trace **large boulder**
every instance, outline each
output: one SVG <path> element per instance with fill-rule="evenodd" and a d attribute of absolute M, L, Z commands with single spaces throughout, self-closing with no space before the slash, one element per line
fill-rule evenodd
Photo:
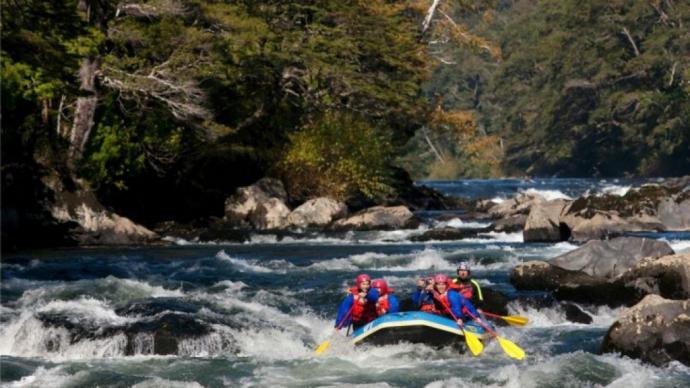
<path fill-rule="evenodd" d="M 419 221 L 407 207 L 403 206 L 386 207 L 380 206 L 375 206 L 361 211 L 347 218 L 339 220 L 332 224 L 332 228 L 336 230 L 387 230 L 413 228 L 419 226 Z"/>
<path fill-rule="evenodd" d="M 544 197 L 538 194 L 534 193 L 521 192 L 512 198 L 496 203 L 491 200 L 483 201 L 478 203 L 478 209 L 481 211 L 486 211 L 492 218 L 505 218 L 519 214 L 528 215 L 531 208 L 535 205 L 540 204 L 546 201 Z"/>
<path fill-rule="evenodd" d="M 610 328 L 604 339 L 602 347 L 602 352 L 619 352 L 630 357 L 641 359 L 656 365 L 663 365 L 674 360 L 690 366 L 690 300 L 668 300 L 656 295 L 648 295 L 643 300 L 633 307 L 626 310 Z"/>
<path fill-rule="evenodd" d="M 279 180 L 271 178 L 263 178 L 250 186 L 242 187 L 237 189 L 234 195 L 226 199 L 225 206 L 225 215 L 224 219 L 231 224 L 241 227 L 251 227 L 259 229 L 267 229 L 284 227 L 287 223 L 287 215 L 291 212 L 285 203 L 287 199 L 287 194 L 283 185 Z"/>
<path fill-rule="evenodd" d="M 568 233 L 565 233 L 560 223 L 560 217 L 562 212 L 569 202 L 560 198 L 555 200 L 543 202 L 533 205 L 526 220 L 523 231 L 523 238 L 525 242 L 544 242 L 565 241 L 570 237 Z"/>
<path fill-rule="evenodd" d="M 643 231 L 690 230 L 690 189 L 687 183 L 690 179 L 686 177 L 667 181 L 663 184 L 647 184 L 637 188 L 629 190 L 624 196 L 619 196 L 610 194 L 581 197 L 569 204 L 560 217 L 560 222 L 567 227 L 572 239 L 579 241 L 617 236 L 626 232 Z"/>
<path fill-rule="evenodd" d="M 640 261 L 634 266 L 620 276 L 617 280 L 634 289 L 643 294 L 658 294 L 663 297 L 669 299 L 690 299 L 690 253 L 681 254 L 662 257 L 657 259 L 651 258 L 646 258 Z"/>
<path fill-rule="evenodd" d="M 257 205 L 256 209 L 249 214 L 249 221 L 252 226 L 258 229 L 279 229 L 287 226 L 288 215 L 290 214 L 290 210 L 279 198 L 270 198 L 266 201 L 262 202 Z"/>
<path fill-rule="evenodd" d="M 65 223 L 71 223 L 76 226 L 68 232 L 79 244 L 86 245 L 129 245 L 147 243 L 158 238 L 157 234 L 125 217 L 119 215 L 106 209 L 98 200 L 93 192 L 87 188 L 80 181 L 74 181 L 77 186 L 74 190 L 69 190 L 58 180 L 47 176 L 45 180 L 47 186 L 51 187 L 54 191 L 54 201 L 50 210 L 55 219 Z"/>
<path fill-rule="evenodd" d="M 517 214 L 510 216 L 506 217 L 495 220 L 493 227 L 494 231 L 498 232 L 511 233 L 521 231 L 523 230 L 527 220 L 528 215 L 522 214 Z"/>
<path fill-rule="evenodd" d="M 553 265 L 567 270 L 583 272 L 591 276 L 603 277 L 608 279 L 616 277 L 632 267 L 641 259 L 645 257 L 659 257 L 673 254 L 674 252 L 667 242 L 652 239 L 632 237 L 623 237 L 605 241 L 596 240 L 589 242 L 574 250 L 559 256 L 548 262 Z"/>
<path fill-rule="evenodd" d="M 347 206 L 343 203 L 327 197 L 310 199 L 292 211 L 288 216 L 287 221 L 289 225 L 297 227 L 326 226 L 335 220 L 346 216 L 348 211 Z"/>
<path fill-rule="evenodd" d="M 630 305 L 638 301 L 649 292 L 654 292 L 654 286 L 642 287 L 635 276 L 643 272 L 637 267 L 662 255 L 674 253 L 666 242 L 637 238 L 620 238 L 609 241 L 592 241 L 573 251 L 546 262 L 540 261 L 532 261 L 516 266 L 511 273 L 511 282 L 518 290 L 531 290 L 552 291 L 557 299 L 587 303 L 605 304 L 611 306 Z M 672 288 L 670 281 L 686 275 L 672 274 L 676 266 L 659 264 L 655 266 L 648 265 L 650 276 L 665 287 Z M 677 294 L 677 291 L 669 291 L 670 294 Z M 656 273 L 650 269 L 655 267 Z"/>

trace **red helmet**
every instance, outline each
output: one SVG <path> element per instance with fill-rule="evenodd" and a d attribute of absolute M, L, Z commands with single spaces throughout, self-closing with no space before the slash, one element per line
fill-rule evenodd
<path fill-rule="evenodd" d="M 371 277 L 369 275 L 365 274 L 361 274 L 356 277 L 356 285 L 359 287 L 363 281 L 371 281 Z"/>
<path fill-rule="evenodd" d="M 380 296 L 386 295 L 388 292 L 388 286 L 385 280 L 381 279 L 376 279 L 372 281 L 371 286 L 373 288 L 380 288 Z"/>
<path fill-rule="evenodd" d="M 449 278 L 447 275 L 443 274 L 438 274 L 434 276 L 434 283 L 439 284 L 437 283 L 441 283 L 448 284 L 449 280 Z"/>

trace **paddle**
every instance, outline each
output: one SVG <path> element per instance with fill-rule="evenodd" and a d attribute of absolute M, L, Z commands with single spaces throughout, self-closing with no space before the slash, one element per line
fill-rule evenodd
<path fill-rule="evenodd" d="M 329 338 L 319 345 L 315 351 L 315 355 L 320 355 L 322 353 L 330 346 L 332 337 L 336 334 L 337 330 L 341 329 L 342 326 L 344 322 L 345 322 L 352 312 L 354 308 L 354 302 L 353 305 L 350 309 L 341 320 L 337 326 L 336 330 Z"/>
<path fill-rule="evenodd" d="M 454 314 L 450 308 L 443 300 L 438 297 L 436 292 L 434 292 L 433 296 L 435 300 L 439 301 L 446 309 L 454 319 L 456 323 L 461 329 L 463 333 L 466 343 L 471 352 L 474 356 L 478 356 L 483 350 L 483 345 L 477 336 L 474 334 L 464 330 L 464 324 L 458 323 L 458 318 Z"/>
<path fill-rule="evenodd" d="M 470 312 L 468 311 L 469 315 L 476 319 L 477 322 L 491 335 L 498 339 L 500 345 L 506 354 L 511 357 L 520 360 L 524 359 L 525 355 L 524 350 L 514 343 L 500 336 L 493 330 L 487 326 L 479 319 Z"/>
<path fill-rule="evenodd" d="M 524 326 L 528 323 L 528 319 L 527 317 L 517 316 L 502 316 L 497 314 L 491 313 L 485 311 L 481 311 L 481 314 L 491 317 L 501 319 L 512 325 L 517 326 Z"/>

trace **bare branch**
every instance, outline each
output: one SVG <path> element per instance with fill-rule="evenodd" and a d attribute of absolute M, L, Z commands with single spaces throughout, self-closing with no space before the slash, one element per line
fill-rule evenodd
<path fill-rule="evenodd" d="M 434 0 L 432 4 L 428 10 L 422 26 L 422 35 L 426 32 L 430 25 L 437 7 L 440 2 L 440 0 Z"/>
<path fill-rule="evenodd" d="M 117 6 L 115 17 L 128 16 L 135 18 L 152 20 L 164 15 L 187 16 L 190 12 L 186 5 L 177 0 L 158 0 L 145 3 L 122 3 Z"/>
<path fill-rule="evenodd" d="M 167 61 L 151 69 L 150 73 L 145 75 L 129 73 L 109 66 L 104 69 L 102 80 L 105 86 L 118 90 L 124 94 L 132 96 L 142 95 L 150 97 L 161 102 L 166 105 L 174 117 L 183 120 L 190 120 L 195 118 L 210 119 L 212 114 L 202 105 L 206 100 L 206 95 L 194 79 L 177 79 L 173 73 L 166 70 Z"/>
<path fill-rule="evenodd" d="M 672 70 L 670 76 L 668 85 L 669 87 L 673 85 L 676 68 L 678 64 L 678 62 L 675 62 L 672 68 Z"/>
<path fill-rule="evenodd" d="M 636 44 L 631 35 L 626 27 L 623 27 L 622 31 L 627 37 L 634 50 L 635 55 L 637 58 L 640 54 Z"/>

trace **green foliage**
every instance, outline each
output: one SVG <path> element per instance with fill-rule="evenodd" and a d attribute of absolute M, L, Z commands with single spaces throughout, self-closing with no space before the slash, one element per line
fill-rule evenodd
<path fill-rule="evenodd" d="M 389 167 L 393 150 L 389 133 L 381 128 L 371 124 L 364 118 L 344 113 L 325 113 L 310 121 L 299 131 L 290 136 L 290 145 L 284 158 L 279 165 L 289 190 L 294 196 L 324 195 L 333 197 L 341 200 L 361 195 L 370 199 L 380 198 L 392 192 Z"/>
<path fill-rule="evenodd" d="M 508 174 L 565 175 L 575 176 L 676 175 L 687 173 L 690 162 L 690 110 L 688 87 L 690 38 L 686 27 L 690 21 L 690 5 L 686 2 L 643 2 L 588 0 L 524 0 L 499 4 L 494 21 L 489 23 L 474 16 L 464 18 L 474 31 L 501 43 L 502 61 L 496 62 L 487 57 L 469 56 L 457 50 L 447 57 L 456 64 L 443 66 L 427 86 L 429 95 L 441 96 L 445 110 L 470 109 L 477 113 L 478 121 L 488 134 L 500 137 L 504 142 L 506 158 L 503 167 Z"/>

